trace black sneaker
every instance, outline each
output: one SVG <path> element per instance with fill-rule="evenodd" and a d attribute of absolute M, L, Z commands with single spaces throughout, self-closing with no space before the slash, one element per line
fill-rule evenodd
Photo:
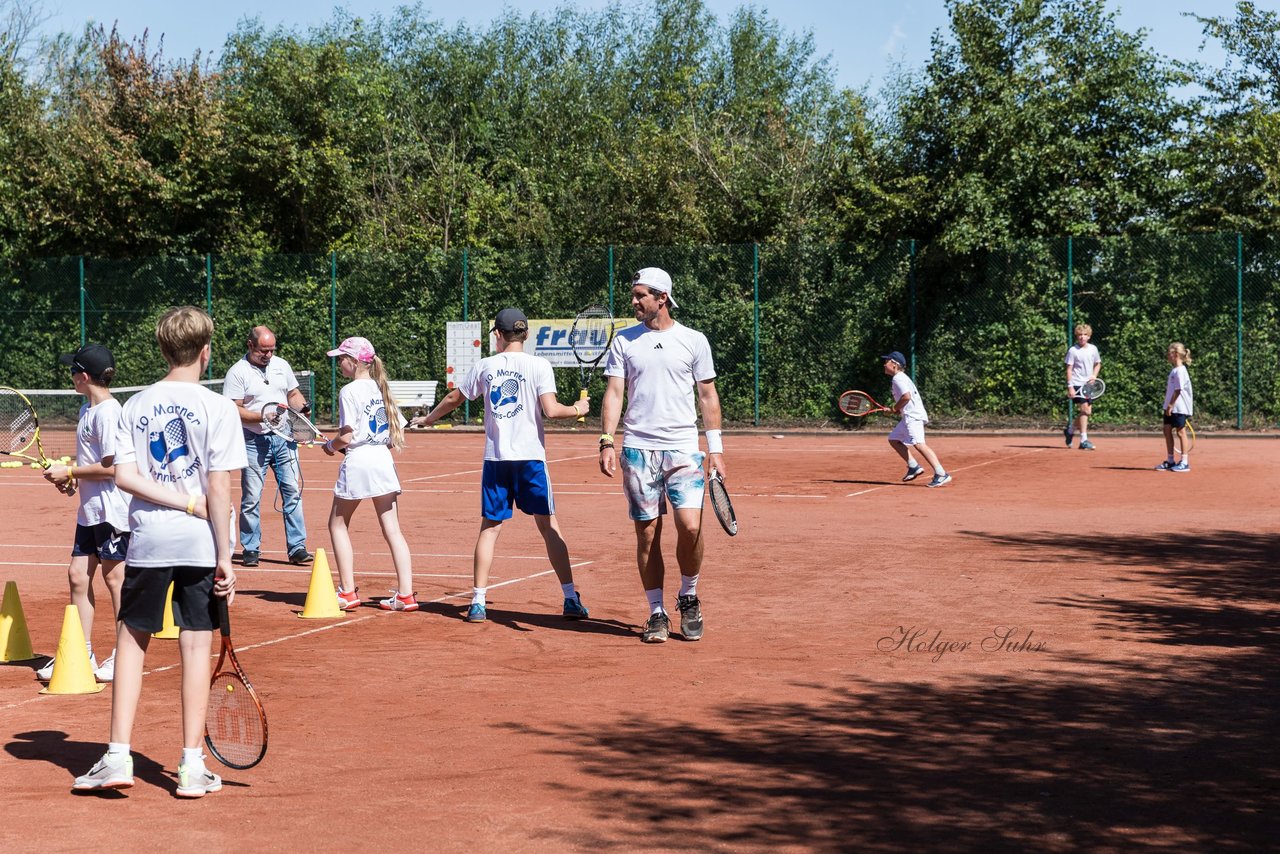
<path fill-rule="evenodd" d="M 259 565 L 260 555 L 258 551 L 252 550 L 245 550 L 242 555 L 242 565 L 246 567 L 255 567 Z"/>
<path fill-rule="evenodd" d="M 641 636 L 642 641 L 646 643 L 663 643 L 669 638 L 670 630 L 670 621 L 668 615 L 662 610 L 651 615 Z"/>
<path fill-rule="evenodd" d="M 703 633 L 703 619 L 698 598 L 694 594 L 693 595 L 679 596 L 677 602 L 681 617 L 681 635 L 687 641 L 696 641 L 700 639 Z"/>
<path fill-rule="evenodd" d="M 296 565 L 304 565 L 312 562 L 315 556 L 304 547 L 300 547 L 289 554 L 289 563 Z"/>
<path fill-rule="evenodd" d="M 1062 430 L 1064 437 L 1066 446 L 1071 448 L 1073 441 L 1073 432 L 1071 426 L 1069 425 Z"/>
<path fill-rule="evenodd" d="M 924 472 L 924 469 L 920 466 L 916 465 L 916 466 L 909 467 L 906 473 L 902 479 L 904 483 L 910 482 L 921 476 Z"/>

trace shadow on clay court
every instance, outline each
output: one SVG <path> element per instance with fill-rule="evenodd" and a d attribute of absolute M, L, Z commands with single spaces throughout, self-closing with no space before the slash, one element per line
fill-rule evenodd
<path fill-rule="evenodd" d="M 888 486 L 897 485 L 900 481 L 876 480 L 840 479 L 814 479 L 814 483 L 824 483 L 850 485 Z"/>
<path fill-rule="evenodd" d="M 266 602 L 279 603 L 284 604 L 301 609 L 305 606 L 307 594 L 306 590 L 295 592 L 287 592 L 267 590 L 236 589 L 236 595 L 254 597 Z"/>
<path fill-rule="evenodd" d="M 589 618 L 584 620 L 567 620 L 557 613 L 535 613 L 506 610 L 490 603 L 487 608 L 487 621 L 513 630 L 525 632 L 537 629 L 547 629 L 587 634 L 600 634 L 627 637 L 639 636 L 639 628 L 618 621 Z M 465 608 L 458 617 L 465 619 Z"/>
<path fill-rule="evenodd" d="M 1280 547 L 1274 537 L 1222 531 L 1130 537 L 987 537 L 1042 562 L 1088 560 L 1122 568 L 1121 589 L 1105 600 L 1082 597 L 1056 605 L 1081 609 L 1080 619 L 1096 625 L 1099 643 L 1078 650 L 1049 649 L 1019 655 L 1085 666 L 1046 675 L 1032 665 L 1011 675 L 965 674 L 925 657 L 904 658 L 896 680 L 848 678 L 843 684 L 793 684 L 795 701 L 752 702 L 748 691 L 721 706 L 672 720 L 670 711 L 641 711 L 609 724 L 550 729 L 515 721 L 505 727 L 543 737 L 546 750 L 573 762 L 587 779 L 566 789 L 610 823 L 594 846 L 685 848 L 694 837 L 700 849 L 776 846 L 835 851 L 1093 850 L 1273 850 L 1280 835 L 1280 703 L 1280 588 L 1274 582 Z M 1156 648 L 1146 657 L 1118 655 L 1117 644 L 1176 646 L 1176 666 Z"/>
<path fill-rule="evenodd" d="M 1104 470 L 1117 471 L 1149 472 L 1155 474 L 1168 474 L 1168 472 L 1162 472 L 1158 470 L 1153 466 L 1100 466 L 1095 468 Z"/>
<path fill-rule="evenodd" d="M 16 733 L 15 740 L 5 744 L 5 751 L 20 761 L 41 761 L 56 765 L 67 771 L 70 776 L 67 782 L 68 790 L 75 776 L 85 773 L 104 753 L 104 742 L 69 741 L 66 733 L 60 731 L 38 730 Z M 171 775 L 167 774 L 163 766 L 143 754 L 134 752 L 134 774 L 136 779 L 170 791 L 176 788 Z M 87 793 L 110 797 L 124 797 L 121 792 L 105 792 Z"/>

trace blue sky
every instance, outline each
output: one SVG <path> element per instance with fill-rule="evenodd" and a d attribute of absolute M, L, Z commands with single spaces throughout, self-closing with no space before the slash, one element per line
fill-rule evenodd
<path fill-rule="evenodd" d="M 929 58 L 931 33 L 948 25 L 944 0 L 791 0 L 748 4 L 734 0 L 707 0 L 707 6 L 723 21 L 737 8 L 747 4 L 766 11 L 788 31 L 812 31 L 818 55 L 829 55 L 841 86 L 878 88 L 893 62 L 919 68 Z M 340 6 L 357 15 L 385 14 L 404 3 L 400 0 L 357 0 L 333 4 L 303 0 L 223 0 L 219 2 L 185 3 L 172 0 L 123 0 L 110 4 L 85 0 L 31 0 L 49 16 L 42 30 L 78 32 L 89 19 L 109 25 L 116 20 L 124 36 L 139 35 L 148 28 L 153 42 L 163 32 L 166 56 L 188 58 L 197 48 L 216 57 L 225 37 L 245 17 L 257 17 L 269 28 L 279 25 L 303 29 L 330 19 L 333 7 Z M 1191 11 L 1206 17 L 1233 16 L 1234 0 L 1108 0 L 1107 7 L 1118 12 L 1121 27 L 1127 30 L 1147 29 L 1149 45 L 1157 52 L 1178 59 L 1222 62 L 1222 54 L 1212 43 L 1204 54 L 1198 51 L 1202 36 L 1198 23 L 1180 14 Z M 447 0 L 421 4 L 429 16 L 450 25 L 461 22 L 481 27 L 508 9 L 520 12 L 547 12 L 568 4 L 581 9 L 602 9 L 608 2 L 588 0 L 567 3 L 554 0 Z"/>

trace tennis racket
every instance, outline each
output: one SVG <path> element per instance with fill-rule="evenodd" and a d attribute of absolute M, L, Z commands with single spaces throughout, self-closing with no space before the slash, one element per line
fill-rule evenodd
<path fill-rule="evenodd" d="M 1077 391 L 1077 396 L 1082 397 L 1091 402 L 1105 394 L 1106 386 L 1103 380 L 1094 378 L 1081 386 Z"/>
<path fill-rule="evenodd" d="M 865 392 L 857 390 L 850 390 L 841 394 L 838 404 L 841 412 L 849 416 L 860 417 L 874 413 L 883 413 L 894 414 L 892 409 L 881 404 Z"/>
<path fill-rule="evenodd" d="M 218 661 L 211 682 L 209 706 L 206 722 L 205 742 L 211 754 L 222 764 L 235 769 L 248 769 L 258 764 L 265 755 L 267 747 L 267 723 L 262 704 L 237 659 L 230 637 L 227 597 L 217 597 L 220 616 L 222 644 Z"/>
<path fill-rule="evenodd" d="M 48 458 L 42 446 L 38 416 L 29 399 L 16 389 L 0 386 L 0 454 L 11 457 L 18 457 L 44 469 L 50 468 L 55 462 Z M 12 468 L 26 465 L 22 462 L 12 461 L 0 464 L 0 466 Z M 63 491 L 68 495 L 74 495 L 75 487 L 69 486 Z M 27 453 L 34 449 L 36 456 Z"/>
<path fill-rule="evenodd" d="M 720 474 L 713 468 L 710 473 L 707 485 L 712 508 L 719 522 L 727 534 L 731 536 L 736 536 L 738 532 L 738 525 L 731 501 Z"/>
<path fill-rule="evenodd" d="M 578 312 L 570 333 L 570 344 L 579 366 L 581 382 L 580 400 L 587 398 L 589 384 L 603 357 L 608 350 L 614 334 L 614 324 L 612 314 L 607 307 L 600 305 L 590 305 Z M 577 419 L 579 424 L 585 423 L 585 413 Z"/>
<path fill-rule="evenodd" d="M 313 444 L 325 441 L 326 437 L 319 430 L 302 412 L 280 403 L 270 403 L 263 407 L 263 426 L 271 432 L 290 441 L 302 444 Z"/>

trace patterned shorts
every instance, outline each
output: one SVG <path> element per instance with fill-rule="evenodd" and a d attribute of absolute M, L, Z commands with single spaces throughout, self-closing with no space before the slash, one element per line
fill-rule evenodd
<path fill-rule="evenodd" d="M 705 488 L 704 453 L 697 451 L 646 450 L 623 447 L 621 459 L 624 492 L 628 502 L 630 519 L 637 521 L 653 520 L 665 513 L 668 500 L 675 509 L 701 508 Z"/>

